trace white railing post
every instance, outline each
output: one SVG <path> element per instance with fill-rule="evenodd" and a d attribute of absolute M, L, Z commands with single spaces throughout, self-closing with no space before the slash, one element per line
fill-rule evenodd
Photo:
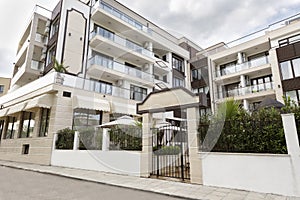
<path fill-rule="evenodd" d="M 79 132 L 77 131 L 75 131 L 74 137 L 73 150 L 78 150 L 79 148 Z"/>

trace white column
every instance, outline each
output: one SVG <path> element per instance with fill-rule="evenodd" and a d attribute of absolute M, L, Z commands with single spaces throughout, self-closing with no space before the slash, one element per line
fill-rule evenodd
<path fill-rule="evenodd" d="M 203 184 L 202 171 L 202 161 L 198 153 L 199 153 L 198 141 L 197 136 L 197 130 L 198 126 L 199 114 L 198 108 L 194 107 L 195 108 L 188 108 L 187 111 L 187 120 L 188 118 L 187 124 L 188 140 L 189 150 L 190 170 L 191 183 L 202 184 Z"/>
<path fill-rule="evenodd" d="M 152 170 L 152 133 L 151 129 L 153 124 L 152 123 L 152 114 L 150 113 L 145 113 L 147 114 L 143 114 L 143 124 L 142 131 L 143 129 L 142 136 L 142 150 L 140 168 L 141 173 L 140 176 L 143 177 L 149 177 Z"/>
<path fill-rule="evenodd" d="M 300 166 L 300 150 L 299 143 L 296 126 L 294 114 L 290 113 L 291 114 L 281 114 L 282 118 L 286 142 L 288 153 L 291 157 L 291 159 L 290 164 L 291 162 L 292 176 L 293 182 L 291 186 L 289 186 L 293 188 L 294 193 L 296 196 L 300 196 Z"/>
<path fill-rule="evenodd" d="M 58 136 L 56 132 L 53 137 L 53 143 L 52 150 L 55 150 L 56 148 L 56 142 L 58 138 Z"/>
<path fill-rule="evenodd" d="M 298 138 L 296 126 L 294 114 L 292 113 L 288 114 L 281 114 L 282 118 L 284 130 L 287 146 L 288 154 L 291 155 L 296 156 L 300 156 L 300 150 Z"/>
<path fill-rule="evenodd" d="M 243 53 L 241 52 L 239 52 L 237 58 L 238 58 L 238 62 L 236 63 L 241 64 L 244 62 Z"/>
<path fill-rule="evenodd" d="M 103 129 L 102 142 L 102 151 L 109 151 L 110 137 L 109 133 L 109 129 L 105 128 Z"/>
<path fill-rule="evenodd" d="M 243 102 L 243 106 L 245 110 L 249 111 L 249 104 L 248 100 L 244 99 Z"/>
<path fill-rule="evenodd" d="M 73 150 L 78 150 L 79 148 L 79 132 L 77 131 L 75 131 L 74 138 L 73 146 Z"/>

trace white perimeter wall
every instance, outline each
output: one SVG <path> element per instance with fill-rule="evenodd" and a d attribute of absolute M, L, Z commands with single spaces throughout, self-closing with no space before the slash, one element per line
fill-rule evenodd
<path fill-rule="evenodd" d="M 241 189 L 266 193 L 272 193 L 293 196 L 300 196 L 300 183 L 297 183 L 295 170 L 300 170 L 300 168 L 296 169 L 296 165 L 290 155 L 278 155 L 244 154 L 216 153 L 209 153 L 207 154 L 203 153 L 199 155 L 202 159 L 203 167 L 203 185 Z"/>
<path fill-rule="evenodd" d="M 53 150 L 52 155 L 51 161 L 51 165 L 64 167 L 84 169 L 91 170 L 106 172 L 120 174 L 138 176 L 140 175 L 140 160 L 141 154 L 140 152 L 118 151 L 105 151 L 83 150 Z"/>

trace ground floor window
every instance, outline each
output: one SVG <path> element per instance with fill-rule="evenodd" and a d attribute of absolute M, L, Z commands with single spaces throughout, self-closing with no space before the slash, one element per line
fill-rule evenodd
<path fill-rule="evenodd" d="M 6 120 L 7 125 L 6 132 L 5 130 L 5 135 L 4 139 L 13 139 L 14 137 L 15 132 L 16 132 L 18 127 L 17 126 L 17 122 L 16 117 L 9 116 L 8 118 L 7 116 L 7 122 Z"/>
<path fill-rule="evenodd" d="M 45 108 L 41 108 L 40 122 L 39 133 L 39 137 L 44 137 L 48 135 L 48 131 L 50 116 L 50 109 Z"/>
<path fill-rule="evenodd" d="M 88 128 L 89 127 L 94 127 L 100 125 L 102 122 L 102 117 L 103 111 L 84 109 L 79 108 L 74 110 L 73 123 L 73 129 L 76 130 L 84 130 Z"/>
<path fill-rule="evenodd" d="M 19 137 L 21 138 L 25 138 L 32 137 L 34 128 L 35 126 L 35 113 L 31 112 L 22 112 L 21 114 L 21 118 L 20 127 L 22 127 L 20 131 L 20 133 Z"/>
<path fill-rule="evenodd" d="M 2 133 L 4 128 L 4 123 L 5 121 L 4 120 L 0 120 L 0 141 L 2 137 Z"/>

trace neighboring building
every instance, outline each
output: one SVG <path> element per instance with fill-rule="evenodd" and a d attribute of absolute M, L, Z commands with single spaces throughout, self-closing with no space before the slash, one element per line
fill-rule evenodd
<path fill-rule="evenodd" d="M 284 22 L 276 23 L 260 32 L 248 36 L 222 46 L 223 50 L 219 49 L 213 55 L 209 56 L 211 87 L 211 98 L 213 110 L 215 110 L 217 105 L 228 98 L 233 98 L 241 102 L 241 105 L 247 110 L 254 110 L 259 103 L 266 97 L 274 98 L 283 103 L 283 90 L 288 95 L 294 96 L 296 93 L 291 91 L 295 91 L 300 88 L 294 84 L 297 80 L 285 80 L 298 77 L 297 72 L 291 70 L 294 65 L 298 66 L 297 53 L 297 43 L 289 44 L 289 36 L 295 43 L 300 32 L 299 27 L 300 23 L 298 18 L 294 17 L 286 20 Z M 278 62 L 282 63 L 281 64 L 282 73 L 280 73 Z M 277 49 L 278 44 L 281 46 Z"/>
<path fill-rule="evenodd" d="M 9 93 L 1 98 L 0 123 L 1 140 L 0 159 L 45 164 L 50 164 L 50 159 L 54 135 L 58 130 L 68 127 L 76 129 L 88 127 L 94 127 L 123 115 L 129 115 L 139 117 L 136 113 L 136 103 L 141 102 L 151 91 L 180 86 L 190 86 L 188 61 L 190 57 L 189 52 L 180 46 L 180 40 L 116 1 L 112 0 L 96 1 L 61 0 L 52 12 L 38 6 L 19 42 L 12 81 Z M 54 71 L 54 59 L 63 64 L 67 67 L 68 74 L 61 74 Z M 167 116 L 171 118 L 176 114 L 171 112 Z"/>
<path fill-rule="evenodd" d="M 9 78 L 0 77 L 0 97 L 6 94 L 7 93 L 10 86 L 10 83 L 11 79 Z"/>

